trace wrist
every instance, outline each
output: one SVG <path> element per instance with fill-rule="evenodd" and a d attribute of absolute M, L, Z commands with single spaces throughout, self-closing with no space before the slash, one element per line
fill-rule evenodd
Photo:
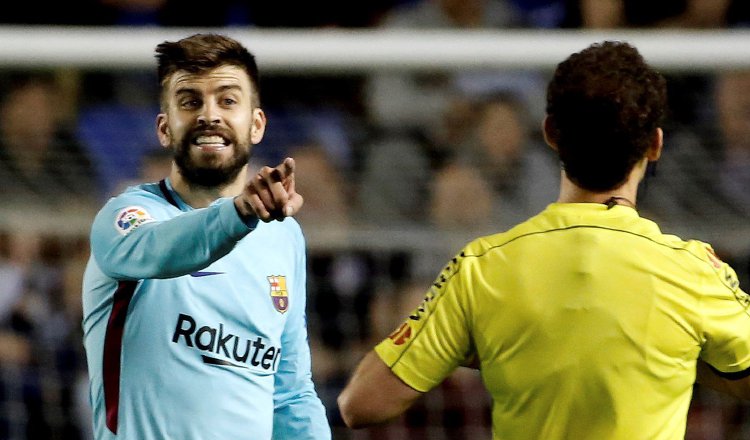
<path fill-rule="evenodd" d="M 252 229 L 256 228 L 259 219 L 249 204 L 246 203 L 240 196 L 234 198 L 234 203 L 235 209 L 242 222 L 247 226 Z"/>

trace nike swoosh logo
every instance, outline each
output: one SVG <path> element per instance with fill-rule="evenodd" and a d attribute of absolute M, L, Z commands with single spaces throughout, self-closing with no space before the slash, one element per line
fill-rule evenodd
<path fill-rule="evenodd" d="M 202 355 L 202 359 L 205 364 L 213 365 L 226 366 L 231 367 L 244 368 L 246 369 L 247 367 L 242 365 L 238 365 L 227 361 Z"/>
<path fill-rule="evenodd" d="M 201 271 L 197 271 L 189 274 L 190 276 L 195 277 L 200 277 L 211 276 L 215 275 L 224 274 L 224 272 L 219 272 Z"/>

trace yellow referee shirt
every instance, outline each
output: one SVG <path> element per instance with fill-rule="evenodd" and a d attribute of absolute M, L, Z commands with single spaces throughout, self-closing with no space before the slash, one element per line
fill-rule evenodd
<path fill-rule="evenodd" d="M 662 234 L 656 224 L 640 217 L 633 208 L 590 203 L 554 204 L 539 214 L 507 232 L 473 240 L 444 268 L 422 303 L 398 329 L 374 349 L 398 377 L 418 391 L 429 391 L 457 367 L 478 356 L 483 380 L 493 399 L 493 431 L 495 439 L 521 440 L 588 439 L 684 439 L 686 418 L 696 373 L 696 359 L 701 358 L 720 371 L 733 374 L 750 368 L 750 297 L 739 288 L 735 271 L 715 257 L 710 245 Z"/>

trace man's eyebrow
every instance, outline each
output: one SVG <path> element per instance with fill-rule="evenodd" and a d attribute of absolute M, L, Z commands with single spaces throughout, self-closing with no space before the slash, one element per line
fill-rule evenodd
<path fill-rule="evenodd" d="M 188 87 L 183 87 L 176 89 L 174 93 L 176 95 L 196 94 L 198 93 L 197 89 Z"/>
<path fill-rule="evenodd" d="M 226 84 L 219 86 L 216 90 L 219 92 L 224 92 L 229 90 L 233 90 L 242 91 L 242 87 L 238 84 Z"/>
<path fill-rule="evenodd" d="M 175 95 L 196 94 L 200 93 L 197 88 L 185 87 L 180 87 L 175 90 Z M 229 90 L 233 90 L 242 91 L 241 85 L 237 84 L 226 84 L 220 86 L 215 89 L 216 92 L 224 92 Z"/>

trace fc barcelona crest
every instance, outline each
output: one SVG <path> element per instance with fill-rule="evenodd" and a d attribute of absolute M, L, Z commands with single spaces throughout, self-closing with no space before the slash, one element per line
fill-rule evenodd
<path fill-rule="evenodd" d="M 285 313 L 288 309 L 288 293 L 286 285 L 286 277 L 281 275 L 274 275 L 270 276 L 267 276 L 270 286 L 270 293 L 275 309 L 281 313 Z"/>

